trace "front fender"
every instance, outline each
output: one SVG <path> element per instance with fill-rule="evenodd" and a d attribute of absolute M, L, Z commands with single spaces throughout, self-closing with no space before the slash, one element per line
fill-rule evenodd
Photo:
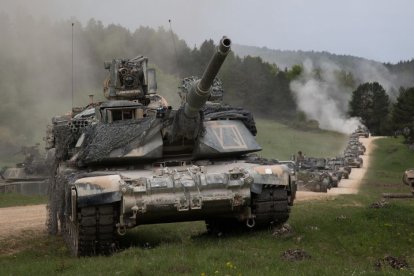
<path fill-rule="evenodd" d="M 251 191 L 254 193 L 259 194 L 262 192 L 263 185 L 288 186 L 290 185 L 290 171 L 286 165 L 263 165 L 252 168 L 254 169 L 249 172 L 252 177 L 253 177 L 254 181 L 251 187 Z"/>
<path fill-rule="evenodd" d="M 118 175 L 106 175 L 104 176 L 98 176 L 81 178 L 76 180 L 74 184 L 77 194 L 77 206 L 79 207 L 92 206 L 117 202 L 121 200 L 122 194 L 120 190 L 120 186 L 123 182 L 122 178 Z"/>

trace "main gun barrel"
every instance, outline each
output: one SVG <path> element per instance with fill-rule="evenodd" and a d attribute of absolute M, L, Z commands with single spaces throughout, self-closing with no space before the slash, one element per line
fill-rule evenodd
<path fill-rule="evenodd" d="M 202 78 L 194 84 L 192 89 L 189 91 L 184 108 L 184 113 L 186 117 L 191 118 L 196 117 L 199 111 L 204 105 L 210 96 L 210 89 L 214 80 L 224 61 L 228 53 L 230 52 L 231 41 L 228 37 L 223 37 L 220 42 L 206 69 L 203 74 Z"/>

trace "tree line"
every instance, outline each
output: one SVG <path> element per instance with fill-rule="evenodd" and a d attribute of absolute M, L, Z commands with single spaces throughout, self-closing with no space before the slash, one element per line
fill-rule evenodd
<path fill-rule="evenodd" d="M 405 137 L 405 141 L 410 144 L 414 143 L 414 87 L 408 88 L 400 88 L 398 97 L 394 103 L 391 102 L 384 88 L 377 82 L 360 84 L 352 94 L 352 98 L 349 104 L 349 115 L 351 116 L 360 117 L 363 124 L 368 127 L 371 132 L 376 135 L 397 135 L 401 134 Z"/>
<path fill-rule="evenodd" d="M 0 154 L 6 150 L 13 151 L 22 145 L 39 141 L 43 135 L 45 126 L 53 115 L 60 114 L 71 107 L 71 31 L 72 21 L 64 21 L 52 22 L 45 19 L 34 19 L 27 15 L 10 16 L 0 12 L 0 32 L 3 38 L 0 47 L 0 63 L 4 65 L 0 67 L 0 90 L 2 97 L 2 107 L 0 111 Z M 92 19 L 85 25 L 75 21 L 74 30 L 74 74 L 75 92 L 73 105 L 83 104 L 76 99 L 86 99 L 88 94 L 101 95 L 102 83 L 107 73 L 103 67 L 103 62 L 115 58 L 132 58 L 139 54 L 149 57 L 151 63 L 161 70 L 161 74 L 172 76 L 176 79 L 192 76 L 201 76 L 216 46 L 213 40 L 207 40 L 197 47 L 190 47 L 174 33 L 161 27 L 157 29 L 142 26 L 135 30 L 112 24 L 105 26 L 100 22 Z M 224 86 L 224 101 L 232 105 L 245 107 L 257 115 L 272 119 L 291 122 L 299 119 L 305 121 L 304 114 L 298 110 L 295 96 L 290 87 L 291 82 L 301 77 L 303 70 L 303 65 L 295 65 L 289 68 L 280 68 L 274 63 L 265 62 L 262 58 L 249 56 L 242 58 L 231 52 L 219 74 Z M 372 101 L 366 99 L 367 108 L 350 105 L 351 109 L 350 115 L 361 117 L 364 124 L 381 134 L 407 125 L 413 119 L 406 102 L 412 99 L 400 99 L 393 105 L 388 98 L 381 96 Z M 376 85 L 357 85 L 354 77 L 349 71 L 338 69 L 335 75 L 337 82 L 367 94 L 377 97 L 377 92 L 371 94 L 363 91 L 380 90 Z M 399 95 L 411 95 L 413 89 L 402 89 Z M 374 119 L 378 113 L 385 114 L 386 120 Z M 315 79 L 322 73 L 320 68 L 315 68 Z M 372 110 L 369 114 L 360 114 L 358 110 Z M 176 93 L 178 87 L 167 87 L 172 93 Z M 406 119 L 396 119 L 402 116 Z"/>

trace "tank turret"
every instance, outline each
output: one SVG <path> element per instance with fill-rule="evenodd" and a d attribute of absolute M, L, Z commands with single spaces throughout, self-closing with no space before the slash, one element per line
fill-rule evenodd
<path fill-rule="evenodd" d="M 48 178 L 46 161 L 44 156 L 40 153 L 39 148 L 40 143 L 33 146 L 22 146 L 20 151 L 15 154 L 19 154 L 24 155 L 24 161 L 21 163 L 17 163 L 15 167 L 4 168 L 0 170 L 0 193 L 5 192 L 15 192 L 28 195 L 33 194 L 41 194 L 45 196 L 48 184 L 47 182 Z"/>

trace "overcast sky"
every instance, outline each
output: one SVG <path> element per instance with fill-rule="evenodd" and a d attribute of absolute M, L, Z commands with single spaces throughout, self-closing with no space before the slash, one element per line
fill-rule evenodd
<path fill-rule="evenodd" d="M 86 23 L 91 17 L 101 21 L 106 25 L 112 23 L 119 24 L 133 30 L 142 25 L 156 28 L 160 26 L 169 29 L 168 19 L 172 20 L 173 30 L 191 46 L 198 45 L 206 39 L 212 38 L 217 42 L 222 35 L 228 35 L 234 43 L 255 46 L 265 46 L 272 49 L 328 51 L 337 54 L 353 55 L 384 62 L 395 62 L 414 58 L 414 1 L 408 0 L 254 0 L 117 0 L 1 0 L 0 9 L 9 13 L 22 9 L 36 16 L 47 16 L 53 19 L 68 19 L 72 17 Z"/>

